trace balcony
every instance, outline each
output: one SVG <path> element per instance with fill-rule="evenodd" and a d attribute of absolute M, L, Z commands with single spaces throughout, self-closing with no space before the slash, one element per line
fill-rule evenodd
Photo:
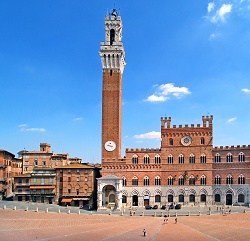
<path fill-rule="evenodd" d="M 15 183 L 15 186 L 30 186 L 30 183 Z"/>

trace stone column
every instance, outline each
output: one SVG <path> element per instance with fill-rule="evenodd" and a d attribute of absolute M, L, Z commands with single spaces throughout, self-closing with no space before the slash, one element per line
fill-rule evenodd
<path fill-rule="evenodd" d="M 97 198 L 97 207 L 98 209 L 102 207 L 102 192 L 100 191 L 98 191 Z"/>

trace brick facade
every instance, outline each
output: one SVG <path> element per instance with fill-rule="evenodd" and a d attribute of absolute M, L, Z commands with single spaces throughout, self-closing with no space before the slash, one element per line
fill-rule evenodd
<path fill-rule="evenodd" d="M 103 74 L 103 102 L 102 135 L 103 139 L 102 146 L 102 171 L 103 177 L 98 180 L 98 208 L 104 208 L 113 206 L 119 209 L 123 206 L 139 206 L 159 204 L 177 203 L 197 205 L 208 204 L 247 205 L 250 201 L 249 193 L 250 189 L 250 146 L 222 147 L 213 147 L 213 116 L 202 116 L 202 124 L 180 125 L 171 125 L 171 117 L 161 118 L 161 146 L 157 149 L 147 148 L 135 149 L 137 148 L 126 149 L 126 154 L 123 159 L 116 150 L 105 151 L 104 144 L 107 139 L 115 139 L 120 146 L 121 132 L 120 134 L 121 122 L 116 120 L 121 119 L 121 94 L 116 91 L 119 85 L 119 92 L 121 88 L 122 75 L 115 75 L 117 69 L 115 65 L 107 64 L 106 54 L 108 54 L 108 63 L 113 62 L 109 59 L 116 51 L 118 46 L 122 46 L 122 42 L 109 42 L 107 36 L 115 35 L 117 31 L 114 26 L 121 26 L 118 32 L 122 30 L 121 18 L 117 16 L 116 9 L 110 15 L 105 17 L 105 25 L 106 41 L 101 43 L 101 49 L 100 54 L 102 62 Z"/>

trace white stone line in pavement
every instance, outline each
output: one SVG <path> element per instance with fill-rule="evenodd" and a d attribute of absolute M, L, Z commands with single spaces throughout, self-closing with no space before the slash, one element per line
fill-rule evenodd
<path fill-rule="evenodd" d="M 163 225 L 162 223 L 160 226 L 153 237 L 151 241 L 154 241 L 158 235 Z"/>
<path fill-rule="evenodd" d="M 178 225 L 182 225 L 186 227 L 187 227 L 187 228 L 199 233 L 212 239 L 217 241 L 221 241 L 221 240 L 214 237 L 210 235 L 204 233 L 195 229 L 188 226 L 180 222 L 178 222 Z"/>
<path fill-rule="evenodd" d="M 144 227 L 145 229 L 145 223 L 144 225 L 134 228 L 131 229 L 118 234 L 113 235 L 103 239 L 99 240 L 100 241 L 104 241 L 109 239 L 112 238 L 125 234 L 137 229 L 139 229 L 143 230 Z M 149 224 L 155 223 L 155 220 L 151 222 L 146 224 L 147 225 L 151 225 Z"/>

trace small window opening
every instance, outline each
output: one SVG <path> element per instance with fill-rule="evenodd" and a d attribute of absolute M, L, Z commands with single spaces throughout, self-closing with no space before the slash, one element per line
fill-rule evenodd
<path fill-rule="evenodd" d="M 115 40 L 115 31 L 116 30 L 112 29 L 110 31 L 110 45 L 113 45 L 113 43 Z"/>

